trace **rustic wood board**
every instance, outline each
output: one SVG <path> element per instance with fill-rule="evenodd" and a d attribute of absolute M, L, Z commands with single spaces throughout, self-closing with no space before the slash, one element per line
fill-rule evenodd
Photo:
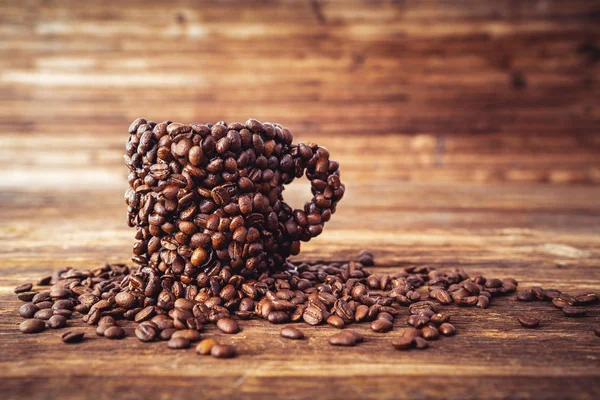
<path fill-rule="evenodd" d="M 242 120 L 253 117 L 289 125 L 297 141 L 312 140 L 327 147 L 340 163 L 348 191 L 322 236 L 306 244 L 297 260 L 348 261 L 363 247 L 374 251 L 377 263 L 374 272 L 393 271 L 412 264 L 465 268 L 469 273 L 518 279 L 521 287 L 540 285 L 568 291 L 600 290 L 600 120 L 599 5 L 592 1 L 365 1 L 191 2 L 91 2 L 26 0 L 18 2 L 0 0 L 0 321 L 0 398 L 278 398 L 600 398 L 600 340 L 591 330 L 600 324 L 600 306 L 592 307 L 587 318 L 567 319 L 549 304 L 519 304 L 511 297 L 495 300 L 489 310 L 448 308 L 460 334 L 434 343 L 429 351 L 396 352 L 388 342 L 405 325 L 401 318 L 392 334 L 372 334 L 364 324 L 356 327 L 368 337 L 364 345 L 346 350 L 327 345 L 333 327 L 303 327 L 309 339 L 301 342 L 282 341 L 277 327 L 258 321 L 245 322 L 241 334 L 224 337 L 209 326 L 205 334 L 236 345 L 241 355 L 233 360 L 218 360 L 167 350 L 165 343 L 143 344 L 131 336 L 120 342 L 104 341 L 78 320 L 71 325 L 89 333 L 85 343 L 63 346 L 56 332 L 20 335 L 13 288 L 63 266 L 94 267 L 104 261 L 127 262 L 134 234 L 125 224 L 126 169 L 121 161 L 127 126 L 136 117 L 190 121 Z M 300 206 L 309 194 L 307 183 L 296 182 L 284 192 L 291 205 Z M 514 318 L 520 311 L 535 314 L 543 321 L 539 329 L 525 331 Z"/>

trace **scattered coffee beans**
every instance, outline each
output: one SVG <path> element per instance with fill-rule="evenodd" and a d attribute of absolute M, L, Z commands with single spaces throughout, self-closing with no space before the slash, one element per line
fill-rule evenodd
<path fill-rule="evenodd" d="M 562 308 L 562 310 L 565 316 L 570 317 L 581 317 L 586 315 L 586 309 L 582 307 L 570 306 L 566 306 Z"/>
<path fill-rule="evenodd" d="M 217 328 L 224 333 L 230 334 L 234 334 L 239 332 L 239 326 L 236 321 L 230 318 L 222 318 L 217 321 Z"/>
<path fill-rule="evenodd" d="M 67 320 L 64 316 L 60 315 L 52 315 L 54 316 L 50 317 L 47 323 L 48 327 L 55 329 L 62 328 L 66 326 L 67 324 Z"/>

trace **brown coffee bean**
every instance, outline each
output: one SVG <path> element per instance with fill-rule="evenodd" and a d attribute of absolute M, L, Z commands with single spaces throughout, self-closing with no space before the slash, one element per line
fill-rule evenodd
<path fill-rule="evenodd" d="M 140 341 L 147 342 L 153 341 L 156 338 L 157 334 L 157 330 L 152 327 L 152 326 L 144 324 L 140 324 L 135 330 L 135 334 L 136 336 Z"/>
<path fill-rule="evenodd" d="M 412 328 L 406 328 L 403 332 L 402 336 L 411 339 L 421 336 L 421 332 L 415 328 L 411 327 Z"/>
<path fill-rule="evenodd" d="M 299 340 L 304 338 L 304 333 L 299 329 L 292 327 L 288 326 L 288 327 L 283 328 L 280 333 L 282 337 L 294 340 Z"/>
<path fill-rule="evenodd" d="M 38 333 L 44 330 L 46 325 L 43 320 L 37 319 L 25 319 L 19 326 L 19 330 L 23 333 Z"/>
<path fill-rule="evenodd" d="M 341 332 L 341 334 L 351 336 L 355 341 L 357 343 L 363 342 L 364 340 L 363 336 L 357 332 L 353 330 L 346 329 Z"/>
<path fill-rule="evenodd" d="M 433 315 L 430 317 L 430 322 L 436 325 L 440 325 L 441 324 L 449 321 L 450 319 L 449 315 L 442 313 L 438 313 Z"/>
<path fill-rule="evenodd" d="M 39 292 L 30 291 L 28 292 L 21 292 L 17 294 L 17 298 L 21 301 L 26 302 L 32 302 L 37 303 L 40 301 L 36 301 L 37 296 L 38 298 Z"/>
<path fill-rule="evenodd" d="M 120 306 L 126 309 L 130 309 L 136 306 L 137 302 L 135 296 L 132 294 L 128 292 L 121 292 L 115 295 L 115 302 Z"/>
<path fill-rule="evenodd" d="M 339 329 L 342 329 L 344 326 L 344 320 L 337 315 L 331 315 L 326 321 L 329 325 Z"/>
<path fill-rule="evenodd" d="M 539 326 L 540 322 L 539 320 L 533 317 L 525 315 L 520 315 L 516 317 L 518 321 L 523 327 L 530 328 L 534 328 L 538 326 Z"/>
<path fill-rule="evenodd" d="M 283 311 L 273 311 L 268 314 L 267 320 L 272 323 L 275 324 L 280 324 L 289 322 L 290 320 L 289 314 Z"/>
<path fill-rule="evenodd" d="M 361 322 L 365 319 L 368 314 L 369 310 L 369 307 L 365 305 L 361 304 L 356 307 L 354 318 L 355 322 Z"/>
<path fill-rule="evenodd" d="M 570 306 L 566 306 L 562 308 L 562 310 L 565 316 L 570 317 L 582 317 L 586 315 L 586 309 L 581 307 Z"/>
<path fill-rule="evenodd" d="M 167 344 L 169 349 L 186 349 L 190 347 L 190 341 L 184 338 L 180 337 L 174 337 L 172 336 L 170 340 L 169 340 Z"/>
<path fill-rule="evenodd" d="M 452 303 L 452 298 L 451 296 L 446 290 L 442 289 L 435 289 L 430 292 L 430 296 L 442 304 L 447 305 Z"/>
<path fill-rule="evenodd" d="M 33 286 L 31 283 L 25 283 L 18 286 L 14 289 L 14 292 L 18 294 L 18 293 L 27 292 L 31 291 L 31 290 Z"/>
<path fill-rule="evenodd" d="M 393 329 L 393 323 L 388 320 L 384 319 L 378 319 L 374 321 L 373 321 L 370 326 L 373 331 L 376 332 L 387 332 Z"/>
<path fill-rule="evenodd" d="M 70 331 L 66 332 L 61 335 L 61 339 L 64 343 L 71 344 L 78 343 L 82 341 L 84 337 L 84 333 L 82 332 L 73 332 Z"/>
<path fill-rule="evenodd" d="M 61 328 L 65 327 L 67 323 L 67 319 L 64 316 L 60 315 L 53 315 L 53 316 L 49 318 L 47 323 L 48 327 L 55 329 Z"/>
<path fill-rule="evenodd" d="M 426 326 L 421 329 L 421 335 L 424 339 L 429 340 L 435 340 L 439 338 L 439 330 L 434 327 L 430 326 Z"/>
<path fill-rule="evenodd" d="M 211 353 L 212 347 L 218 343 L 212 338 L 208 338 L 201 341 L 197 344 L 196 349 L 197 354 L 202 355 L 210 355 Z"/>
<path fill-rule="evenodd" d="M 104 332 L 104 337 L 108 338 L 109 339 L 123 339 L 126 335 L 125 330 L 119 327 L 115 326 L 109 326 Z"/>
<path fill-rule="evenodd" d="M 322 311 L 315 307 L 311 305 L 311 306 L 307 307 L 303 313 L 303 317 L 304 321 L 310 325 L 311 325 L 315 326 L 320 324 L 321 323 L 323 319 L 323 315 Z"/>
<path fill-rule="evenodd" d="M 19 309 L 19 313 L 21 317 L 26 318 L 33 318 L 36 312 L 40 311 L 39 310 L 38 306 L 32 303 L 24 303 Z"/>
<path fill-rule="evenodd" d="M 403 337 L 395 337 L 391 342 L 393 347 L 398 350 L 407 350 L 413 347 L 414 340 L 412 338 L 401 336 Z"/>
<path fill-rule="evenodd" d="M 162 340 L 167 340 L 171 339 L 172 335 L 179 330 L 175 328 L 167 328 L 161 331 L 160 330 L 159 339 Z"/>
<path fill-rule="evenodd" d="M 224 333 L 230 334 L 234 334 L 239 332 L 240 330 L 238 323 L 234 320 L 230 318 L 222 318 L 218 320 L 216 324 L 218 329 Z"/>
<path fill-rule="evenodd" d="M 236 353 L 235 349 L 233 346 L 218 344 L 214 344 L 211 349 L 211 356 L 215 357 L 216 358 L 231 358 L 235 357 Z"/>
<path fill-rule="evenodd" d="M 72 292 L 69 289 L 57 287 L 52 287 L 50 291 L 50 297 L 53 299 L 57 299 L 68 298 L 72 296 Z"/>
<path fill-rule="evenodd" d="M 99 336 L 104 336 L 105 331 L 112 326 L 114 326 L 114 324 L 98 324 L 98 325 L 96 328 L 96 334 Z"/>
<path fill-rule="evenodd" d="M 171 339 L 176 338 L 183 338 L 189 341 L 190 342 L 196 342 L 200 340 L 201 339 L 201 335 L 198 331 L 190 329 L 186 329 L 182 330 L 179 330 L 171 335 Z"/>
<path fill-rule="evenodd" d="M 41 309 L 34 314 L 34 318 L 42 320 L 49 320 L 54 314 L 53 310 L 51 309 Z"/>
<path fill-rule="evenodd" d="M 532 291 L 530 290 L 525 290 L 527 291 L 519 292 L 517 295 L 517 299 L 518 301 L 529 302 L 534 300 L 534 296 Z"/>
<path fill-rule="evenodd" d="M 394 320 L 394 318 L 390 313 L 386 312 L 381 312 L 377 315 L 377 319 L 385 319 L 391 322 L 395 321 Z"/>
<path fill-rule="evenodd" d="M 334 335 L 329 338 L 329 342 L 331 345 L 338 346 L 355 346 L 357 342 L 355 338 L 351 335 L 343 334 L 344 333 L 339 333 Z"/>
<path fill-rule="evenodd" d="M 136 314 L 134 320 L 139 323 L 147 320 L 154 316 L 155 312 L 155 310 L 154 306 L 148 306 L 146 307 Z"/>
<path fill-rule="evenodd" d="M 428 341 L 421 337 L 417 337 L 413 339 L 414 347 L 417 349 L 425 349 L 429 347 L 429 345 Z"/>
<path fill-rule="evenodd" d="M 452 336 L 456 334 L 456 329 L 452 324 L 448 323 L 442 323 L 439 327 L 439 333 L 445 336 Z"/>

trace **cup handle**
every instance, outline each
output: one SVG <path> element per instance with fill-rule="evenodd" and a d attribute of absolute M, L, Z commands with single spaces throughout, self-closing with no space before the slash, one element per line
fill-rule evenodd
<path fill-rule="evenodd" d="M 312 199 L 305 203 L 304 209 L 293 209 L 293 217 L 286 225 L 286 229 L 292 238 L 307 241 L 319 235 L 323 230 L 324 223 L 328 221 L 336 210 L 337 204 L 345 192 L 345 186 L 340 180 L 339 165 L 337 161 L 329 160 L 329 151 L 325 148 L 314 143 L 300 143 L 291 149 L 290 154 L 292 158 L 295 177 L 299 178 L 305 175 L 311 182 Z M 293 246 L 292 254 L 297 254 L 296 247 L 299 252 L 299 242 L 297 246 Z"/>

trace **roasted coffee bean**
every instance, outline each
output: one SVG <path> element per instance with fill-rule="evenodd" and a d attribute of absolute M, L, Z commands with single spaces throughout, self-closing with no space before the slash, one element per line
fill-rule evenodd
<path fill-rule="evenodd" d="M 329 325 L 339 329 L 342 329 L 344 326 L 344 320 L 337 315 L 331 315 L 326 321 Z"/>
<path fill-rule="evenodd" d="M 378 319 L 374 321 L 373 321 L 370 326 L 373 331 L 376 332 L 387 332 L 393 329 L 393 323 L 386 319 Z"/>
<path fill-rule="evenodd" d="M 212 347 L 218 343 L 212 338 L 208 338 L 201 341 L 197 344 L 196 349 L 197 354 L 202 355 L 210 355 L 211 353 Z"/>
<path fill-rule="evenodd" d="M 57 287 L 53 287 L 50 291 L 49 296 L 53 299 L 57 299 L 68 298 L 72 296 L 72 292 L 69 289 Z"/>
<path fill-rule="evenodd" d="M 201 339 L 201 335 L 198 331 L 190 329 L 185 329 L 183 330 L 179 330 L 173 333 L 171 337 L 171 339 L 180 337 L 185 339 L 189 341 L 190 342 L 196 342 L 200 340 Z"/>
<path fill-rule="evenodd" d="M 377 315 L 377 319 L 385 319 L 391 322 L 395 321 L 394 320 L 394 318 L 390 313 L 386 312 L 381 312 Z"/>
<path fill-rule="evenodd" d="M 421 336 L 421 331 L 416 329 L 417 328 L 410 327 L 412 328 L 406 328 L 403 332 L 402 336 L 410 339 Z"/>
<path fill-rule="evenodd" d="M 36 303 L 40 301 L 35 301 L 39 293 L 37 292 L 32 291 L 28 291 L 26 292 L 20 292 L 17 294 L 17 298 L 21 301 L 28 302 L 32 302 Z"/>
<path fill-rule="evenodd" d="M 82 332 L 73 332 L 70 331 L 66 332 L 61 335 L 61 339 L 64 343 L 71 344 L 78 343 L 82 341 L 84 337 L 84 333 Z"/>
<path fill-rule="evenodd" d="M 108 338 L 109 339 L 123 339 L 126 335 L 125 330 L 119 327 L 115 326 L 109 326 L 104 332 L 104 337 Z"/>
<path fill-rule="evenodd" d="M 135 334 L 136 336 L 140 341 L 147 342 L 153 341 L 156 337 L 157 335 L 157 331 L 152 326 L 140 324 L 135 330 Z"/>
<path fill-rule="evenodd" d="M 155 310 L 154 306 L 150 306 L 146 307 L 136 314 L 134 320 L 139 323 L 147 320 L 154 316 L 155 312 Z"/>
<path fill-rule="evenodd" d="M 530 316 L 524 315 L 520 315 L 516 317 L 518 321 L 523 327 L 530 328 L 534 328 L 538 326 L 539 326 L 540 322 L 538 319 Z"/>
<path fill-rule="evenodd" d="M 282 337 L 294 340 L 299 340 L 304 338 L 304 333 L 299 329 L 292 327 L 288 326 L 288 327 L 283 328 L 280 333 Z"/>
<path fill-rule="evenodd" d="M 96 328 L 96 334 L 99 336 L 104 336 L 105 331 L 112 326 L 114 326 L 114 324 L 98 324 L 98 325 Z"/>
<path fill-rule="evenodd" d="M 128 292 L 121 292 L 115 295 L 115 302 L 120 306 L 126 309 L 130 309 L 134 307 L 135 307 L 136 303 L 137 303 L 135 298 L 134 295 Z"/>
<path fill-rule="evenodd" d="M 342 333 L 339 333 L 334 335 L 329 338 L 329 342 L 331 345 L 338 346 L 355 346 L 357 343 L 356 338 L 351 335 L 346 334 Z"/>
<path fill-rule="evenodd" d="M 24 303 L 19 309 L 19 313 L 21 317 L 26 318 L 33 318 L 34 316 L 39 310 L 38 306 L 32 303 Z"/>
<path fill-rule="evenodd" d="M 170 349 L 186 349 L 190 347 L 190 341 L 182 337 L 171 337 L 167 344 Z"/>
<path fill-rule="evenodd" d="M 52 315 L 54 316 L 50 317 L 47 323 L 48 327 L 55 329 L 61 328 L 66 326 L 67 322 L 67 320 L 64 316 L 58 315 Z"/>
<path fill-rule="evenodd" d="M 395 337 L 391 342 L 393 347 L 398 350 L 407 350 L 413 347 L 414 342 L 413 338 L 407 337 L 401 336 L 403 337 Z"/>
<path fill-rule="evenodd" d="M 581 307 L 571 306 L 566 306 L 562 308 L 562 310 L 565 316 L 570 317 L 582 317 L 586 315 L 586 309 Z"/>
<path fill-rule="evenodd" d="M 54 314 L 53 310 L 51 309 L 43 309 L 38 311 L 34 314 L 34 318 L 42 320 L 49 320 Z"/>
<path fill-rule="evenodd" d="M 439 327 L 438 329 L 440 334 L 444 335 L 445 336 L 452 336 L 456 334 L 456 329 L 452 324 L 448 323 L 442 323 Z"/>
<path fill-rule="evenodd" d="M 14 292 L 18 294 L 18 293 L 27 292 L 31 291 L 31 290 L 33 286 L 31 283 L 27 283 L 17 286 L 14 290 Z"/>
<path fill-rule="evenodd" d="M 416 337 L 413 339 L 414 347 L 417 349 L 425 349 L 429 347 L 429 344 L 427 340 L 421 337 Z"/>
<path fill-rule="evenodd" d="M 168 328 L 163 330 L 162 330 L 159 335 L 160 340 L 167 340 L 171 339 L 172 335 L 176 332 L 178 332 L 178 330 L 174 328 Z"/>
<path fill-rule="evenodd" d="M 282 311 L 273 311 L 268 314 L 267 320 L 272 323 L 275 324 L 279 324 L 286 323 L 290 321 L 290 317 L 289 316 L 286 312 Z"/>
<path fill-rule="evenodd" d="M 316 326 L 317 325 L 321 323 L 323 319 L 323 315 L 322 311 L 317 308 L 313 306 L 310 306 L 305 309 L 303 313 L 303 317 L 304 321 L 310 325 Z"/>
<path fill-rule="evenodd" d="M 231 358 L 235 357 L 236 353 L 235 348 L 232 346 L 219 344 L 217 343 L 212 346 L 210 355 L 216 358 Z"/>
<path fill-rule="evenodd" d="M 441 324 L 449 321 L 450 319 L 450 317 L 446 314 L 442 313 L 438 313 L 433 315 L 430 317 L 430 322 L 436 325 L 440 325 Z"/>
<path fill-rule="evenodd" d="M 571 306 L 575 303 L 570 299 L 566 297 L 560 296 L 551 300 L 553 301 L 552 302 L 555 307 L 559 308 L 563 308 L 567 306 Z"/>
<path fill-rule="evenodd" d="M 434 327 L 430 326 L 426 326 L 421 329 L 421 335 L 424 339 L 429 340 L 434 340 L 438 339 L 439 335 L 439 330 Z"/>
<path fill-rule="evenodd" d="M 517 295 L 517 299 L 518 301 L 529 302 L 534 300 L 534 296 L 532 291 L 530 290 L 525 290 L 527 291 L 519 292 Z"/>
<path fill-rule="evenodd" d="M 410 325 L 418 329 L 421 328 L 426 325 L 430 322 L 430 318 L 426 316 L 422 315 L 412 315 L 408 317 L 407 322 Z"/>
<path fill-rule="evenodd" d="M 361 322 L 365 319 L 368 314 L 369 310 L 369 307 L 365 305 L 361 304 L 359 305 L 358 305 L 355 312 L 354 319 L 357 322 Z"/>
<path fill-rule="evenodd" d="M 364 340 L 363 336 L 361 335 L 357 332 L 353 330 L 346 329 L 341 332 L 341 334 L 351 336 L 355 341 L 357 343 L 363 342 Z"/>
<path fill-rule="evenodd" d="M 435 289 L 430 292 L 430 297 L 434 298 L 436 300 L 440 303 L 445 305 L 453 303 L 452 302 L 452 298 L 451 296 L 446 290 L 442 289 Z"/>
<path fill-rule="evenodd" d="M 19 326 L 19 330 L 24 333 L 38 333 L 44 330 L 46 325 L 43 320 L 37 319 L 25 319 Z"/>
<path fill-rule="evenodd" d="M 600 300 L 599 299 L 598 295 L 594 293 L 589 293 L 587 294 L 579 295 L 575 297 L 576 302 L 580 305 L 587 305 L 596 303 Z"/>
<path fill-rule="evenodd" d="M 221 332 L 229 334 L 234 334 L 239 332 L 240 330 L 238 323 L 234 320 L 230 318 L 221 318 L 216 322 L 217 327 Z"/>

